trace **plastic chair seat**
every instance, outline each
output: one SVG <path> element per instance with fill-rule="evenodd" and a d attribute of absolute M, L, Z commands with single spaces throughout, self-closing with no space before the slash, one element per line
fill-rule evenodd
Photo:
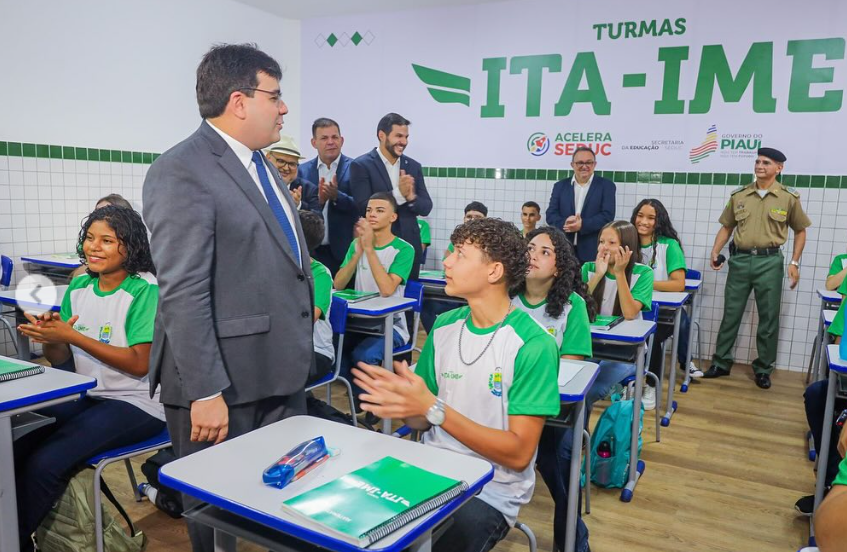
<path fill-rule="evenodd" d="M 141 454 L 152 448 L 163 448 L 171 445 L 170 437 L 167 428 L 157 435 L 144 441 L 131 445 L 106 451 L 89 459 L 86 463 L 92 465 L 96 465 L 106 459 L 110 459 L 124 456 Z"/>

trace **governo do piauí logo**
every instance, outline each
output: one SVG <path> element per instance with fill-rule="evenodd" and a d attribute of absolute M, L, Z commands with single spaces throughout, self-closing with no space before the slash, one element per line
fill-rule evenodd
<path fill-rule="evenodd" d="M 538 157 L 544 155 L 550 148 L 550 141 L 547 135 L 542 132 L 536 132 L 531 134 L 527 142 L 527 149 L 531 155 Z"/>

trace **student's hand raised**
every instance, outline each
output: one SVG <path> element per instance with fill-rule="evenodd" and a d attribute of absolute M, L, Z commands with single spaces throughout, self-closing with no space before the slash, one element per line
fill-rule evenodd
<path fill-rule="evenodd" d="M 598 274 L 604 274 L 608 271 L 609 263 L 611 256 L 610 251 L 602 251 L 598 250 L 598 253 L 595 262 L 595 267 Z"/>
<path fill-rule="evenodd" d="M 426 412 L 435 402 L 435 397 L 429 390 L 422 378 L 413 373 L 405 361 L 393 363 L 394 374 L 380 366 L 369 365 L 361 362 L 352 371 L 355 383 L 366 391 L 360 395 L 362 409 L 382 418 L 398 419 L 425 416 Z"/>
<path fill-rule="evenodd" d="M 373 229 L 365 219 L 360 219 L 357 225 L 357 234 L 359 238 L 359 242 L 362 248 L 367 251 L 373 249 L 374 245 L 374 234 Z"/>
<path fill-rule="evenodd" d="M 618 247 L 614 254 L 615 264 L 613 271 L 616 277 L 621 276 L 625 276 L 625 272 L 633 253 L 628 247 Z"/>
<path fill-rule="evenodd" d="M 190 408 L 191 426 L 190 441 L 195 442 L 211 442 L 217 444 L 223 441 L 228 435 L 228 407 L 222 395 L 212 399 L 201 401 L 193 401 Z"/>
<path fill-rule="evenodd" d="M 28 337 L 37 343 L 43 344 L 70 343 L 79 334 L 73 327 L 79 316 L 73 316 L 66 322 L 62 321 L 59 313 L 51 312 L 44 313 L 37 316 L 25 312 L 24 315 L 30 323 L 21 325 L 17 328 L 22 334 Z"/>

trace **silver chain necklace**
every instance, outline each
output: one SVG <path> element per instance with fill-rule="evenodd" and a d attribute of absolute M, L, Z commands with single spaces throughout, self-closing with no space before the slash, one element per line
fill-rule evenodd
<path fill-rule="evenodd" d="M 512 310 L 513 306 L 510 304 L 506 314 L 490 337 L 487 344 L 477 357 L 470 362 L 465 361 L 462 352 L 463 347 L 462 344 L 462 338 L 467 322 L 471 315 L 470 311 L 464 320 L 460 330 L 458 345 L 458 350 L 460 359 L 463 364 L 467 366 L 471 366 L 481 359 L 492 343 L 497 333 L 504 323 L 506 319 Z"/>

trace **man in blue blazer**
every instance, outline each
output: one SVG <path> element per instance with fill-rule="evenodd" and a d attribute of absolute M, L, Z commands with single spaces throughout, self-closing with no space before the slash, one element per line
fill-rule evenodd
<path fill-rule="evenodd" d="M 318 211 L 324 218 L 325 234 L 321 244 L 315 251 L 314 257 L 326 266 L 334 276 L 337 272 L 353 238 L 353 228 L 358 219 L 359 211 L 350 189 L 350 166 L 353 159 L 341 153 L 344 140 L 337 122 L 328 118 L 317 118 L 312 126 L 312 136 L 311 143 L 318 153 L 316 157 L 300 165 L 298 169 L 298 176 L 304 180 L 318 183 Z"/>
<path fill-rule="evenodd" d="M 579 147 L 574 152 L 571 165 L 574 170 L 574 176 L 560 181 L 554 185 L 546 215 L 547 224 L 564 230 L 568 239 L 574 244 L 577 256 L 582 264 L 596 259 L 599 233 L 603 226 L 614 220 L 616 207 L 615 199 L 616 187 L 613 182 L 594 174 L 596 159 L 594 152 L 588 147 Z"/>
<path fill-rule="evenodd" d="M 398 217 L 392 228 L 392 232 L 413 246 L 416 253 L 416 259 L 409 279 L 417 279 L 422 255 L 420 233 L 416 217 L 428 215 L 432 208 L 432 202 L 425 185 L 421 165 L 416 161 L 403 154 L 408 142 L 410 122 L 399 114 L 390 113 L 381 118 L 377 128 L 379 147 L 357 158 L 351 163 L 350 176 L 351 189 L 360 215 L 364 215 L 369 198 L 376 192 L 388 192 L 393 194 L 399 206 L 397 213 Z"/>

